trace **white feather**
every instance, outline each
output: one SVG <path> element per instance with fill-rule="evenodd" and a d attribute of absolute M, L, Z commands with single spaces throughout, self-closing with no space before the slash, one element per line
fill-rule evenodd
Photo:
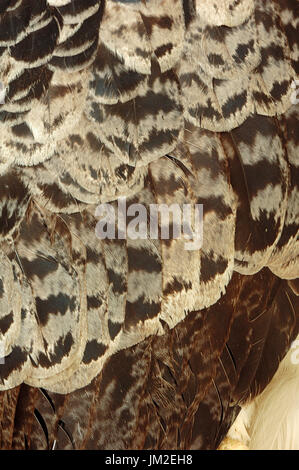
<path fill-rule="evenodd" d="M 299 335 L 290 350 L 281 363 L 273 379 L 260 396 L 253 401 L 243 407 L 235 422 L 230 429 L 227 438 L 232 441 L 238 441 L 248 446 L 249 450 L 299 450 Z"/>

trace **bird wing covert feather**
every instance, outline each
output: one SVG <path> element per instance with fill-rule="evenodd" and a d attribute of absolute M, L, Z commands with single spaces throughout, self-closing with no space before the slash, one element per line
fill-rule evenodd
<path fill-rule="evenodd" d="M 298 77 L 298 5 L 296 0 L 213 0 L 40 0 L 2 0 L 0 7 L 0 80 L 5 93 L 0 105 L 0 341 L 6 358 L 0 366 L 0 390 L 12 389 L 23 383 L 61 394 L 88 386 L 113 357 L 124 357 L 148 342 L 171 341 L 171 331 L 181 324 L 189 331 L 188 322 L 203 333 L 204 328 L 213 343 L 201 346 L 206 357 L 213 351 L 208 376 L 202 379 L 201 392 L 195 401 L 186 395 L 178 407 L 182 409 L 190 399 L 192 422 L 197 422 L 200 411 L 209 423 L 215 419 L 206 410 L 208 401 L 225 394 L 227 384 L 219 365 L 221 360 L 235 386 L 236 401 L 243 396 L 241 369 L 232 371 L 232 360 L 225 343 L 233 352 L 236 332 L 230 327 L 239 320 L 245 343 L 263 330 L 265 339 L 271 326 L 248 326 L 242 298 L 239 314 L 223 306 L 223 321 L 216 312 L 222 298 L 229 298 L 233 304 L 240 295 L 239 280 L 229 288 L 234 279 L 250 278 L 266 270 L 275 278 L 292 281 L 299 277 L 299 248 L 298 107 L 295 88 Z M 158 238 L 99 239 L 96 235 L 97 205 L 108 202 L 117 211 L 118 198 L 126 198 L 126 205 L 139 204 L 148 209 L 155 204 L 203 205 L 203 244 L 198 250 L 186 250 L 184 238 Z M 164 369 L 152 381 L 154 402 L 159 404 L 158 387 L 171 402 L 172 384 L 161 382 Z M 199 364 L 190 356 L 187 382 L 200 379 Z M 199 436 L 191 438 L 190 421 L 182 427 L 182 435 L 190 445 L 198 446 Z M 252 367 L 249 387 L 253 387 L 261 371 Z M 275 309 L 268 298 L 265 302 L 267 312 Z M 222 320 L 227 327 L 225 331 L 218 326 Z M 260 352 L 253 349 L 251 355 L 259 356 Z M 170 367 L 177 378 L 174 363 Z"/>

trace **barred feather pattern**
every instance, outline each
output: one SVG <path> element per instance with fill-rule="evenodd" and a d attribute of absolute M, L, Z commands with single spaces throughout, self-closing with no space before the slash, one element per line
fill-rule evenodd
<path fill-rule="evenodd" d="M 299 276 L 298 108 L 293 85 L 298 77 L 298 6 L 296 0 L 215 0 L 212 5 L 206 0 L 14 0 L 0 5 L 0 80 L 6 91 L 0 107 L 0 341 L 4 346 L 5 361 L 0 366 L 0 390 L 12 389 L 12 403 L 40 401 L 38 387 L 56 394 L 70 394 L 78 389 L 101 392 L 108 403 L 123 373 L 116 361 L 130 363 L 131 388 L 118 413 L 138 413 L 132 420 L 148 419 L 148 441 L 131 434 L 120 443 L 117 430 L 103 433 L 112 439 L 97 445 L 107 447 L 169 448 L 176 447 L 212 448 L 218 444 L 243 397 L 256 395 L 270 380 L 296 332 L 297 292 L 291 285 Z M 126 197 L 126 205 L 141 204 L 147 209 L 152 204 L 203 204 L 204 242 L 199 250 L 186 251 L 184 239 L 163 239 L 161 224 L 157 239 L 98 239 L 95 233 L 97 204 L 109 202 L 117 211 L 117 199 Z M 273 360 L 263 365 L 267 348 L 258 348 L 255 344 L 269 344 L 272 317 L 277 317 L 277 341 Z M 283 285 L 292 307 L 288 306 L 291 320 L 281 318 L 284 302 L 278 300 L 277 287 Z M 265 297 L 259 306 L 251 296 L 246 314 L 245 288 Z M 183 384 L 183 403 L 176 393 L 179 375 L 191 373 Z M 116 372 L 110 389 L 104 377 L 110 366 Z M 255 282 L 272 282 L 269 292 L 258 291 Z M 151 400 L 145 386 L 137 401 L 139 381 L 151 385 Z M 204 436 L 201 423 L 208 423 L 214 438 Z M 44 447 L 40 437 L 36 434 L 29 446 Z M 186 333 L 190 338 L 181 346 L 172 342 Z M 174 396 L 177 401 L 176 416 L 170 414 Z M 180 356 L 181 372 L 175 369 L 176 357 Z M 235 400 L 232 410 L 222 400 Z M 69 400 L 80 401 L 80 391 Z M 166 435 L 154 434 L 162 426 Z M 161 358 L 151 361 L 161 348 Z M 129 411 L 123 404 L 135 402 Z M 179 421 L 186 412 L 186 423 Z M 95 445 L 85 439 L 85 446 Z M 174 216 L 172 228 L 178 223 Z"/>
<path fill-rule="evenodd" d="M 0 414 L 3 418 L 0 436 L 1 449 L 104 449 L 109 450 L 124 449 L 216 449 L 242 406 L 262 391 L 274 374 L 280 361 L 299 331 L 298 317 L 293 313 L 298 310 L 298 298 L 285 280 L 281 280 L 265 268 L 257 274 L 245 276 L 234 273 L 226 293 L 216 304 L 199 312 L 192 312 L 176 327 L 167 331 L 164 336 L 152 336 L 130 348 L 123 349 L 108 359 L 101 373 L 87 386 L 68 394 L 61 394 L 23 384 L 5 392 L 0 392 Z M 267 330 L 267 341 L 263 340 Z"/>

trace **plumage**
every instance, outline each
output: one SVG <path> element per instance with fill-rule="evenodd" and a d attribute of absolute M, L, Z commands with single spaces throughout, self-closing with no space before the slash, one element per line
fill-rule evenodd
<path fill-rule="evenodd" d="M 0 80 L 4 89 L 4 100 L 0 101 L 0 344 L 5 356 L 0 368 L 0 448 L 57 448 L 114 449 L 214 449 L 219 446 L 241 408 L 255 399 L 266 388 L 298 334 L 299 183 L 298 172 L 298 106 L 293 102 L 294 84 L 298 78 L 298 6 L 296 0 L 245 0 L 241 1 L 173 0 L 20 0 L 0 5 Z M 180 212 L 183 207 L 203 207 L 203 235 L 190 244 Z M 107 204 L 117 217 L 114 239 L 99 237 L 101 204 Z M 141 228 L 147 235 L 136 237 L 136 211 L 145 211 Z M 155 207 L 171 208 L 169 222 L 151 211 Z M 126 220 L 122 221 L 121 203 L 125 206 Z M 153 219 L 157 221 L 156 232 L 152 230 Z M 196 229 L 194 219 L 188 229 Z"/>

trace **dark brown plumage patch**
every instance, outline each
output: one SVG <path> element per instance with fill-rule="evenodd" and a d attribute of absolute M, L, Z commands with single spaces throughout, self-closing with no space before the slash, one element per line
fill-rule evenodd
<path fill-rule="evenodd" d="M 193 0 L 66 0 L 61 7 L 54 0 L 2 0 L 0 7 L 0 353 L 6 355 L 0 366 L 0 449 L 216 449 L 245 402 L 257 396 L 271 380 L 281 360 L 298 334 L 298 193 L 299 189 L 297 79 L 298 61 L 297 0 L 248 0 L 201 2 Z M 138 209 L 122 223 L 119 208 L 125 197 L 127 210 L 132 204 L 141 204 L 146 213 L 141 225 L 145 232 L 140 239 L 131 235 Z M 115 236 L 102 237 L 98 230 L 102 203 L 110 204 L 112 229 L 115 215 Z M 181 210 L 203 204 L 203 227 L 194 220 L 182 221 L 173 208 Z M 150 209 L 160 204 L 170 209 L 171 221 L 151 215 Z"/>
<path fill-rule="evenodd" d="M 86 346 L 83 358 L 83 363 L 87 364 L 94 360 L 98 359 L 100 357 L 104 354 L 108 347 L 103 344 L 97 342 L 97 341 L 94 340 L 87 343 Z"/>

